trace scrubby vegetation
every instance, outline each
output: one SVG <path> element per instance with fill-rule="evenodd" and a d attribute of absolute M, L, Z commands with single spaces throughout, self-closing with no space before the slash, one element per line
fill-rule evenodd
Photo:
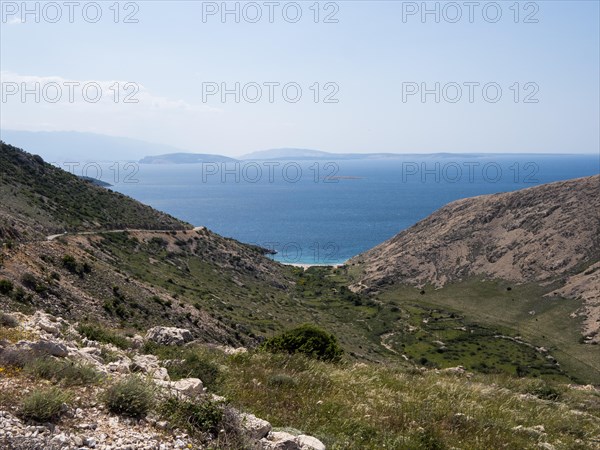
<path fill-rule="evenodd" d="M 184 348 L 172 346 L 161 346 L 147 342 L 143 350 L 145 352 L 154 354 L 164 361 L 171 380 L 178 380 L 184 378 L 197 378 L 201 379 L 206 387 L 212 390 L 218 385 L 221 377 L 221 371 L 210 355 L 211 351 L 207 349 L 191 348 Z"/>
<path fill-rule="evenodd" d="M 193 401 L 171 397 L 160 404 L 158 411 L 159 415 L 168 421 L 172 426 L 179 427 L 185 430 L 191 435 L 208 443 L 210 448 L 221 449 L 237 449 L 248 448 L 249 443 L 247 438 L 241 431 L 239 420 L 237 416 L 227 404 L 206 399 L 202 401 Z"/>
<path fill-rule="evenodd" d="M 33 420 L 40 422 L 46 422 L 58 419 L 65 403 L 70 400 L 70 395 L 59 388 L 55 387 L 35 390 L 24 397 L 20 410 L 20 413 L 23 418 Z"/>
<path fill-rule="evenodd" d="M 116 231 L 63 237 L 40 245 L 52 231 L 126 228 L 180 228 L 181 223 L 106 190 L 86 185 L 45 165 L 37 158 L 2 144 L 0 168 L 20 167 L 0 181 L 0 203 L 17 216 L 0 219 L 1 255 L 0 302 L 21 312 L 43 308 L 78 323 L 77 331 L 85 338 L 105 344 L 91 351 L 104 364 L 114 361 L 106 384 L 97 383 L 100 375 L 91 367 L 43 355 L 12 344 L 31 339 L 30 328 L 21 327 L 8 315 L 0 315 L 0 406 L 33 421 L 57 420 L 71 397 L 84 409 L 102 402 L 102 412 L 140 418 L 152 413 L 181 429 L 212 441 L 216 448 L 245 449 L 228 405 L 269 420 L 275 427 L 287 427 L 319 437 L 331 449 L 429 449 L 534 448 L 547 443 L 558 450 L 595 448 L 600 431 L 600 395 L 596 389 L 570 386 L 573 382 L 598 383 L 598 358 L 592 347 L 578 342 L 579 319 L 564 321 L 581 306 L 578 301 L 546 296 L 555 287 L 468 278 L 440 289 L 399 286 L 369 294 L 351 292 L 352 268 L 313 267 L 307 270 L 277 265 L 262 258 L 262 250 L 220 237 L 206 230 L 167 232 Z M 147 344 L 139 351 L 156 355 L 173 380 L 189 377 L 201 378 L 209 393 L 225 396 L 226 402 L 168 399 L 156 393 L 154 383 L 138 375 L 125 376 L 120 372 L 125 354 L 132 359 L 140 340 L 127 337 L 156 325 L 173 325 L 188 328 L 195 338 L 218 344 L 211 346 L 194 343 L 179 348 Z M 224 346 L 250 348 L 248 353 L 222 350 Z M 132 363 L 129 370 L 143 372 L 147 369 Z M 34 391 L 21 401 L 21 395 L 33 386 Z M 60 325 L 63 337 L 73 332 Z M 77 345 L 92 345 L 76 336 Z M 61 388 L 38 390 L 50 384 Z"/>
<path fill-rule="evenodd" d="M 86 323 L 83 323 L 78 326 L 78 332 L 88 339 L 99 342 L 112 344 L 119 348 L 124 349 L 129 348 L 131 345 L 129 341 L 123 336 L 115 331 L 103 326 Z"/>
<path fill-rule="evenodd" d="M 467 450 L 487 448 L 535 448 L 538 442 L 548 442 L 560 449 L 591 449 L 600 430 L 600 394 L 575 390 L 565 385 L 528 378 L 518 378 L 505 375 L 467 374 L 418 369 L 409 365 L 378 365 L 359 363 L 332 364 L 297 354 L 292 355 L 258 352 L 227 357 L 214 353 L 213 358 L 225 367 L 223 381 L 216 391 L 231 400 L 233 404 L 250 411 L 280 427 L 289 426 L 316 436 L 331 449 L 408 449 L 459 448 Z M 543 425 L 545 432 L 538 435 L 513 430 L 520 425 L 525 428 Z M 585 415 L 581 413 L 582 397 L 586 397 Z M 547 393 L 562 392 L 559 397 Z"/>
<path fill-rule="evenodd" d="M 155 389 L 151 381 L 136 375 L 132 375 L 124 379 L 117 381 L 107 388 L 104 394 L 104 401 L 108 409 L 114 413 L 139 418 L 144 417 L 151 409 L 155 403 Z"/>
<path fill-rule="evenodd" d="M 28 229 L 12 229 L 10 217 L 0 219 L 0 237 L 4 235 L 20 237 L 26 233 L 32 235 L 42 232 L 47 234 L 84 229 L 115 229 L 127 227 L 145 229 L 180 229 L 189 228 L 188 224 L 141 204 L 126 196 L 89 183 L 71 174 L 43 162 L 42 158 L 27 153 L 17 148 L 0 141 L 0 204 L 9 205 L 13 218 L 28 224 Z"/>
<path fill-rule="evenodd" d="M 343 351 L 338 344 L 337 339 L 333 335 L 318 327 L 310 324 L 305 324 L 282 333 L 267 340 L 263 343 L 262 348 L 271 352 L 285 352 L 290 354 L 297 353 L 303 354 L 310 357 L 328 361 L 337 361 L 341 358 Z"/>
<path fill-rule="evenodd" d="M 52 381 L 56 383 L 60 383 L 64 386 L 81 385 L 86 385 L 96 383 L 101 379 L 101 375 L 91 366 L 83 363 L 76 363 L 71 361 L 49 357 L 40 357 L 27 362 L 24 366 L 25 373 L 37 377 Z"/>

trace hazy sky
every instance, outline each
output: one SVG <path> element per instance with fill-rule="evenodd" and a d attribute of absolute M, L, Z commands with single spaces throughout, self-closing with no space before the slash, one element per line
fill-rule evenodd
<path fill-rule="evenodd" d="M 427 8 L 435 12 L 422 16 L 422 2 L 285 2 L 227 3 L 227 9 L 240 11 L 222 16 L 223 2 L 170 1 L 121 2 L 116 9 L 113 2 L 80 2 L 72 9 L 64 2 L 28 4 L 33 12 L 23 17 L 21 2 L 3 2 L 0 38 L 2 91 L 0 123 L 1 129 L 86 131 L 168 144 L 190 151 L 237 155 L 266 148 L 298 147 L 340 152 L 545 152 L 586 153 L 599 152 L 599 1 L 584 1 L 494 2 L 428 2 Z M 214 90 L 230 89 L 224 99 Z M 431 91 L 422 98 L 423 88 Z"/>

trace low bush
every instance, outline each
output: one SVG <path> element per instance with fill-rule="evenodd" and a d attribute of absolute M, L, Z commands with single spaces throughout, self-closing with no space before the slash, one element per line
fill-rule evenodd
<path fill-rule="evenodd" d="M 171 361 L 167 366 L 169 374 L 173 380 L 192 377 L 201 379 L 206 387 L 212 389 L 217 385 L 220 374 L 219 367 L 214 363 L 204 357 L 200 353 L 192 351 L 185 351 L 181 353 L 182 360 Z"/>
<path fill-rule="evenodd" d="M 217 436 L 220 429 L 224 414 L 222 406 L 215 402 L 211 401 L 193 402 L 172 397 L 170 397 L 160 406 L 160 413 L 173 425 L 182 426 L 190 432 L 195 434 L 202 433 L 209 433 Z"/>
<path fill-rule="evenodd" d="M 36 289 L 38 285 L 38 281 L 36 277 L 32 274 L 28 272 L 27 272 L 22 275 L 21 279 L 21 283 L 26 287 L 31 290 L 35 290 Z"/>
<path fill-rule="evenodd" d="M 111 385 L 104 393 L 103 399 L 107 407 L 111 412 L 137 418 L 144 417 L 154 405 L 154 386 L 152 382 L 135 375 L 131 375 Z"/>
<path fill-rule="evenodd" d="M 326 361 L 337 361 L 341 358 L 343 351 L 337 342 L 336 337 L 315 325 L 305 324 L 298 327 L 266 340 L 261 347 L 265 350 L 273 353 L 277 352 L 298 353 L 304 354 L 310 357 Z"/>
<path fill-rule="evenodd" d="M 101 377 L 100 373 L 93 367 L 89 364 L 77 363 L 70 361 L 57 359 L 49 357 L 34 359 L 25 364 L 24 371 L 30 375 L 56 382 L 62 382 L 65 386 L 78 385 L 86 385 L 95 383 L 99 381 Z"/>
<path fill-rule="evenodd" d="M 9 295 L 12 291 L 14 287 L 13 283 L 9 280 L 4 279 L 0 280 L 0 294 Z"/>
<path fill-rule="evenodd" d="M 238 450 L 244 448 L 254 448 L 242 430 L 238 414 L 230 407 L 220 402 L 210 401 L 196 402 L 172 397 L 165 400 L 159 407 L 159 414 L 172 425 L 185 430 L 191 435 L 201 440 L 210 448 L 216 448 L 226 450 Z"/>
<path fill-rule="evenodd" d="M 82 264 L 78 263 L 76 259 L 71 255 L 63 255 L 62 261 L 63 265 L 68 271 L 81 277 L 83 277 L 86 273 L 90 273 L 92 269 L 90 265 L 86 262 Z"/>
<path fill-rule="evenodd" d="M 44 389 L 36 390 L 25 396 L 22 402 L 20 410 L 20 414 L 24 419 L 28 419 L 40 422 L 46 422 L 58 419 L 63 408 L 63 404 L 69 401 L 70 395 L 59 388 L 54 387 Z"/>
<path fill-rule="evenodd" d="M 554 401 L 558 400 L 561 396 L 561 392 L 555 387 L 547 382 L 543 380 L 534 380 L 528 384 L 525 389 L 526 393 L 531 394 L 541 399 Z"/>
<path fill-rule="evenodd" d="M 267 384 L 272 387 L 283 388 L 292 388 L 298 386 L 298 381 L 293 377 L 289 375 L 283 374 L 277 374 L 269 377 L 267 381 Z"/>

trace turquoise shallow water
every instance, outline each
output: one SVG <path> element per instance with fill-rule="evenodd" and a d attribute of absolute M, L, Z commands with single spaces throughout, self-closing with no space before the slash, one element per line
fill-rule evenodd
<path fill-rule="evenodd" d="M 232 164 L 180 165 L 141 165 L 133 167 L 120 163 L 119 172 L 103 167 L 102 179 L 112 184 L 114 189 L 196 225 L 203 225 L 222 235 L 277 250 L 276 259 L 287 263 L 330 264 L 339 263 L 382 242 L 410 226 L 452 200 L 484 194 L 511 191 L 553 181 L 598 174 L 600 170 L 599 156 L 502 155 L 504 156 L 450 156 L 406 157 L 390 160 L 294 161 L 242 162 L 237 166 Z"/>

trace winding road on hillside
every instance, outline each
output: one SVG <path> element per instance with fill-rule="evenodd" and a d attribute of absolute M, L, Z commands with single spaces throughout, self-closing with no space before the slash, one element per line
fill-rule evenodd
<path fill-rule="evenodd" d="M 161 233 L 167 233 L 173 231 L 201 231 L 207 228 L 203 226 L 198 226 L 200 227 L 195 227 L 191 230 L 186 229 L 182 230 L 160 230 L 138 229 L 127 229 L 105 230 L 94 231 L 76 232 L 66 232 L 52 235 L 48 235 L 46 238 L 47 241 L 52 241 L 60 237 L 71 235 L 92 235 L 106 233 L 138 232 Z"/>

